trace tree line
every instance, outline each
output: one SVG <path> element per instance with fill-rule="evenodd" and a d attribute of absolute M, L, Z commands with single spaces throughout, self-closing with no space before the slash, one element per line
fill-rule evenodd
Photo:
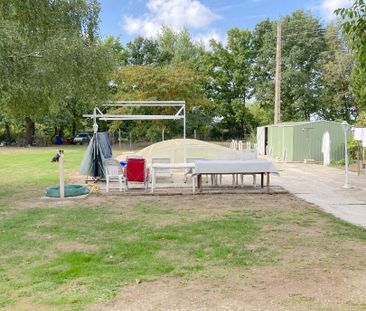
<path fill-rule="evenodd" d="M 249 139 L 256 127 L 273 122 L 276 45 L 276 21 L 267 19 L 262 21 L 252 30 L 235 28 L 228 30 L 226 43 L 211 39 L 208 49 L 202 42 L 194 42 L 188 30 L 176 31 L 168 27 L 163 27 L 157 38 L 139 38 L 122 45 L 120 38 L 112 37 L 102 39 L 98 32 L 100 5 L 97 0 L 52 1 L 46 0 L 24 1 L 23 0 L 0 1 L 0 140 L 23 139 L 26 144 L 30 144 L 38 137 L 53 139 L 57 134 L 65 137 L 75 135 L 78 131 L 91 129 L 91 125 L 82 118 L 83 114 L 109 100 L 185 100 L 187 104 L 187 133 L 190 137 L 195 132 L 199 138 L 212 139 L 232 138 Z M 282 58 L 281 121 L 295 121 L 316 119 L 356 121 L 364 111 L 365 93 L 363 86 L 366 77 L 363 60 L 365 53 L 361 51 L 365 44 L 355 37 L 355 14 L 349 17 L 350 12 L 359 10 L 356 3 L 351 9 L 336 12 L 347 21 L 342 24 L 329 23 L 325 25 L 310 12 L 299 10 L 282 18 Z M 121 131 L 125 137 L 131 135 L 136 139 L 159 140 L 162 129 L 168 138 L 180 135 L 182 125 L 173 121 L 117 121 L 102 125 L 111 131 Z M 141 107 L 135 113 L 149 113 Z M 169 108 L 159 108 L 163 112 L 170 112 Z M 127 112 L 117 108 L 116 112 Z"/>

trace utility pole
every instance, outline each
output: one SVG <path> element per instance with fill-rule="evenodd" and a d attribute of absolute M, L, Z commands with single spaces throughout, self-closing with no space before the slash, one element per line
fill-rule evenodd
<path fill-rule="evenodd" d="M 282 23 L 278 21 L 277 26 L 277 35 L 276 56 L 276 66 L 275 87 L 275 103 L 274 120 L 274 124 L 277 124 L 281 122 L 280 118 L 281 114 L 281 61 L 281 41 Z"/>

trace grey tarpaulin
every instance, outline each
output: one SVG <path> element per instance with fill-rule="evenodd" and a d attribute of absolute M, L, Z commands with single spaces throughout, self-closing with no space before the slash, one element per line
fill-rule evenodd
<path fill-rule="evenodd" d="M 109 141 L 108 132 L 96 132 L 93 136 L 84 154 L 84 157 L 81 163 L 80 167 L 80 171 L 82 175 L 88 176 L 104 178 L 105 174 L 104 166 L 103 164 L 106 159 L 112 158 L 112 149 Z"/>

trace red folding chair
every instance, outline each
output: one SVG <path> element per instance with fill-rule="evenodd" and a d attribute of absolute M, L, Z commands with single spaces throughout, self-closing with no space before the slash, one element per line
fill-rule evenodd
<path fill-rule="evenodd" d="M 147 168 L 146 165 L 146 160 L 142 158 L 127 158 L 127 163 L 125 173 L 126 171 L 126 180 L 127 188 L 129 187 L 129 183 L 131 182 L 138 183 L 144 183 L 145 190 L 147 190 L 148 182 L 148 177 L 149 173 Z"/>

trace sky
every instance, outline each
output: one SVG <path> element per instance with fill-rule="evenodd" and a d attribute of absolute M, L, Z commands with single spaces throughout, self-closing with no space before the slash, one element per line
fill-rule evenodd
<path fill-rule="evenodd" d="M 211 37 L 225 42 L 225 35 L 228 30 L 233 27 L 253 29 L 257 23 L 266 18 L 277 19 L 289 14 L 298 9 L 310 10 L 325 23 L 334 18 L 333 12 L 336 8 L 349 6 L 351 0 L 103 0 L 100 0 L 102 10 L 100 31 L 103 38 L 109 35 L 120 37 L 123 43 L 133 40 L 137 36 L 152 38 L 157 36 L 162 25 L 167 25 L 178 31 L 185 27 L 189 29 L 194 40 L 202 40 L 206 45 Z"/>

